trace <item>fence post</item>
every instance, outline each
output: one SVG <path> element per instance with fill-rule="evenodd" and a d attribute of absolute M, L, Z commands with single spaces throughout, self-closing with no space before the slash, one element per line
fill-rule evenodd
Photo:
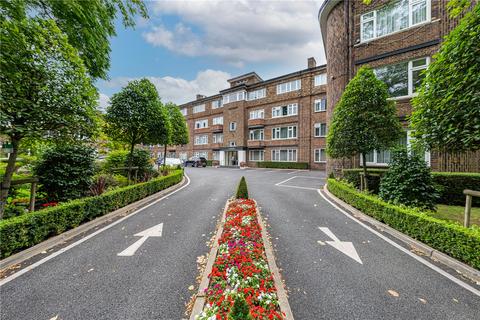
<path fill-rule="evenodd" d="M 465 210 L 464 223 L 464 227 L 468 228 L 470 225 L 470 218 L 472 202 L 472 195 L 468 194 L 466 194 L 466 201 Z"/>
<path fill-rule="evenodd" d="M 31 185 L 30 195 L 29 208 L 29 212 L 33 212 L 35 209 L 36 191 L 36 182 L 32 182 Z"/>

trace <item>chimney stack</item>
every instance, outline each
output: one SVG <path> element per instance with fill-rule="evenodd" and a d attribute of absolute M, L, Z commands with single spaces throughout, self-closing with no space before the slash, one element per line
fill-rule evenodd
<path fill-rule="evenodd" d="M 197 94 L 196 96 L 196 100 L 198 100 L 202 99 L 206 97 L 205 95 Z"/>
<path fill-rule="evenodd" d="M 310 57 L 309 59 L 308 57 L 308 66 L 309 70 L 311 68 L 315 68 L 316 66 L 316 61 L 314 57 Z"/>

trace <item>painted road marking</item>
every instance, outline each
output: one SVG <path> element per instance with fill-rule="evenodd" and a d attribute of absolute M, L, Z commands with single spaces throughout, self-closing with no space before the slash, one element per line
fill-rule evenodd
<path fill-rule="evenodd" d="M 48 256 L 25 268 L 15 273 L 10 276 L 0 280 L 0 287 L 7 283 L 28 272 L 48 261 L 69 250 L 99 234 L 122 222 L 140 212 L 149 207 L 154 205 L 164 199 L 181 190 L 185 188 L 189 185 L 191 181 L 189 177 L 184 173 L 184 175 L 187 179 L 187 183 L 183 186 L 171 192 L 147 205 L 112 223 L 97 231 L 92 233 L 81 239 L 73 243 L 66 247 L 62 248 Z"/>
<path fill-rule="evenodd" d="M 324 180 L 324 178 L 318 177 L 309 177 L 299 176 L 296 176 L 289 178 L 280 182 L 275 184 L 275 186 L 284 187 L 294 188 L 299 189 L 310 190 L 317 191 L 318 189 L 319 188 L 306 187 L 290 185 L 286 185 L 285 183 L 296 178 L 308 178 L 313 179 Z"/>
<path fill-rule="evenodd" d="M 138 237 L 142 237 L 123 251 L 117 254 L 119 256 L 133 256 L 135 253 L 141 246 L 149 237 L 161 237 L 162 235 L 163 227 L 163 223 L 154 226 L 136 234 L 134 236 Z"/>
<path fill-rule="evenodd" d="M 360 258 L 352 242 L 340 241 L 333 233 L 329 228 L 323 227 L 318 227 L 321 231 L 325 233 L 328 237 L 332 239 L 334 241 L 324 241 L 328 244 L 351 258 L 361 264 L 363 264 L 362 260 Z"/>
<path fill-rule="evenodd" d="M 320 189 L 317 189 L 317 191 L 321 196 L 325 200 L 335 208 L 349 218 L 359 224 L 366 229 L 376 235 L 380 238 L 411 257 L 420 262 L 431 269 L 442 275 L 462 287 L 480 297 L 480 291 L 466 283 L 448 273 L 440 268 L 418 256 L 377 231 L 373 229 L 369 226 L 352 216 L 344 210 L 331 201 L 322 193 Z"/>

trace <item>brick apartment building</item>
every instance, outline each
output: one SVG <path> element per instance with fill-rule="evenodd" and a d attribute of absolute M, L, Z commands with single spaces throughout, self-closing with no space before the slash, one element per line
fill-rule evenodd
<path fill-rule="evenodd" d="M 179 106 L 186 119 L 190 133 L 190 141 L 188 145 L 168 148 L 169 153 L 184 159 L 195 155 L 218 161 L 221 166 L 237 166 L 244 162 L 249 166 L 255 167 L 258 161 L 287 161 L 308 163 L 311 168 L 325 170 L 326 156 L 325 150 L 327 126 L 326 121 L 326 66 L 316 66 L 315 58 L 308 58 L 308 68 L 303 70 L 264 81 L 254 72 L 229 79 L 230 87 L 213 96 L 207 97 L 198 95 L 196 100 Z"/>
<path fill-rule="evenodd" d="M 209 97 L 198 95 L 196 100 L 180 106 L 190 128 L 190 141 L 188 145 L 169 148 L 169 152 L 183 159 L 195 155 L 219 161 L 220 165 L 234 166 L 246 161 L 248 166 L 255 166 L 257 161 L 284 161 L 307 162 L 311 168 L 339 172 L 342 168 L 360 166 L 360 157 L 344 160 L 327 159 L 325 151 L 328 124 L 333 116 L 333 110 L 348 83 L 360 66 L 368 65 L 374 69 L 378 77 L 386 82 L 392 97 L 396 102 L 399 117 L 404 124 L 405 135 L 401 142 L 409 146 L 410 138 L 407 117 L 411 112 L 410 101 L 422 78 L 421 72 L 426 69 L 443 38 L 458 23 L 458 19 L 450 19 L 446 10 L 446 0 L 374 0 L 367 6 L 360 0 L 325 0 L 319 12 L 319 22 L 327 59 L 327 65 L 317 66 L 313 58 L 309 59 L 307 69 L 264 81 L 254 72 L 228 80 L 231 87 Z M 457 171 L 480 172 L 480 153 L 451 154 L 428 151 L 423 155 L 434 171 Z M 386 166 L 390 158 L 389 151 L 379 150 L 367 155 L 367 165 L 379 167 Z"/>
<path fill-rule="evenodd" d="M 399 117 L 403 122 L 405 129 L 404 143 L 408 145 L 411 141 L 406 118 L 412 111 L 410 101 L 422 79 L 421 71 L 427 68 L 433 56 L 438 50 L 442 40 L 458 23 L 458 19 L 450 19 L 446 7 L 448 0 L 373 0 L 369 5 L 365 5 L 362 0 L 324 0 L 318 16 L 327 59 L 327 124 L 333 115 L 333 109 L 339 100 L 348 82 L 362 65 L 368 65 L 375 70 L 377 77 L 385 81 L 393 98 L 396 102 Z M 480 172 L 480 152 L 461 154 L 449 154 L 433 151 L 425 153 L 425 158 L 434 171 L 455 171 Z M 389 152 L 380 150 L 367 156 L 367 166 L 385 166 L 389 159 Z M 337 171 L 344 167 L 356 167 L 360 165 L 360 157 L 345 162 L 328 159 L 328 171 Z"/>

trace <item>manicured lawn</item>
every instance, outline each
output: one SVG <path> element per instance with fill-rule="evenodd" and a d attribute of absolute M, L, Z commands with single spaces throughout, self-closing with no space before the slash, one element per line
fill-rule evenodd
<path fill-rule="evenodd" d="M 437 218 L 446 220 L 457 221 L 463 225 L 464 217 L 464 206 L 455 206 L 443 205 L 439 204 L 437 207 L 437 212 L 431 214 L 432 216 Z M 480 207 L 473 207 L 471 213 L 470 223 L 480 226 Z"/>

